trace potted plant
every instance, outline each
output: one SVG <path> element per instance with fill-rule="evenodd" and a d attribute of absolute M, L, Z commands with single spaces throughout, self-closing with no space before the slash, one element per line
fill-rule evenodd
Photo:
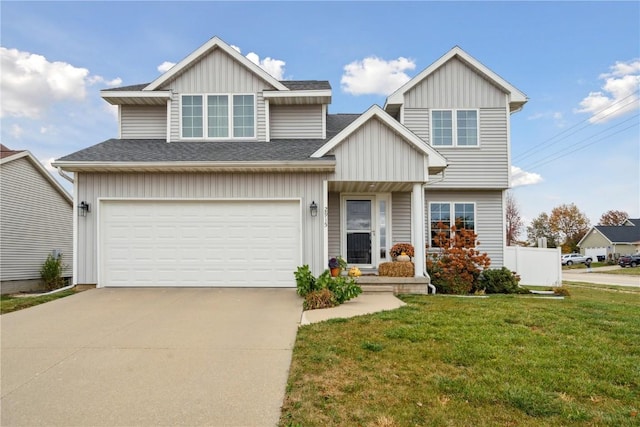
<path fill-rule="evenodd" d="M 331 258 L 329 261 L 328 266 L 331 272 L 331 277 L 335 277 L 339 276 L 342 270 L 346 268 L 347 264 L 345 260 L 340 256 L 336 256 L 338 257 Z"/>

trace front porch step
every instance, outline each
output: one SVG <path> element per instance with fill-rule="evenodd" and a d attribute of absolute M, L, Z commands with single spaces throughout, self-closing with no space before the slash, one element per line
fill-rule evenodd
<path fill-rule="evenodd" d="M 357 282 L 362 288 L 364 292 L 387 292 L 391 291 L 395 294 L 428 294 L 428 285 L 430 281 L 428 277 L 398 277 L 376 276 L 363 275 L 357 278 Z"/>

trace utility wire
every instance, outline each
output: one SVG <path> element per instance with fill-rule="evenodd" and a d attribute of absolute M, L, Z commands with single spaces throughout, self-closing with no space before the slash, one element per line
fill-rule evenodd
<path fill-rule="evenodd" d="M 513 161 L 518 162 L 523 160 L 537 153 L 539 149 L 546 145 L 550 142 L 586 122 L 590 122 L 584 126 L 565 136 L 554 142 L 555 144 L 594 124 L 589 120 L 606 110 L 616 105 L 620 104 L 627 99 L 633 96 L 639 92 L 639 90 L 635 90 L 635 91 L 612 104 L 602 108 L 596 112 L 591 116 L 553 136 L 523 152 L 513 158 Z M 599 121 L 615 113 L 629 104 L 630 103 L 626 103 L 617 107 L 603 116 L 598 118 Z"/>

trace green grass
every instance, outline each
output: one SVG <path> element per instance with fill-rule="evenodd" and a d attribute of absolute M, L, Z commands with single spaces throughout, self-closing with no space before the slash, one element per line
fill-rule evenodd
<path fill-rule="evenodd" d="M 568 270 L 585 269 L 587 268 L 585 264 L 574 264 L 570 265 L 563 265 L 562 268 L 564 270 Z M 605 262 L 593 262 L 591 265 L 592 268 L 609 266 L 611 265 Z"/>
<path fill-rule="evenodd" d="M 37 305 L 61 298 L 77 293 L 73 290 L 67 290 L 48 295 L 28 297 L 26 296 L 15 297 L 17 296 L 4 295 L 0 296 L 0 314 L 3 314 L 19 310 Z"/>
<path fill-rule="evenodd" d="M 571 296 L 562 300 L 548 300 L 517 296 L 495 296 L 480 299 L 437 296 L 403 296 L 408 305 L 400 309 L 346 320 L 342 319 L 301 327 L 297 337 L 280 425 L 285 426 L 541 426 L 625 426 L 640 425 L 640 303 L 640 290 L 617 291 L 577 287 L 570 287 Z"/>

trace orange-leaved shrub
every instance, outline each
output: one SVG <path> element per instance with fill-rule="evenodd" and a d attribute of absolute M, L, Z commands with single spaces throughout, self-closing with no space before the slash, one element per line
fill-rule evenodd
<path fill-rule="evenodd" d="M 475 249 L 480 243 L 477 239 L 477 234 L 472 230 L 462 228 L 458 229 L 455 225 L 449 228 L 440 222 L 436 227 L 441 231 L 433 238 L 435 251 L 428 252 L 426 259 L 427 269 L 433 285 L 437 288 L 438 292 L 453 294 L 466 294 L 474 291 L 481 273 L 489 268 L 491 261 L 488 255 Z"/>

